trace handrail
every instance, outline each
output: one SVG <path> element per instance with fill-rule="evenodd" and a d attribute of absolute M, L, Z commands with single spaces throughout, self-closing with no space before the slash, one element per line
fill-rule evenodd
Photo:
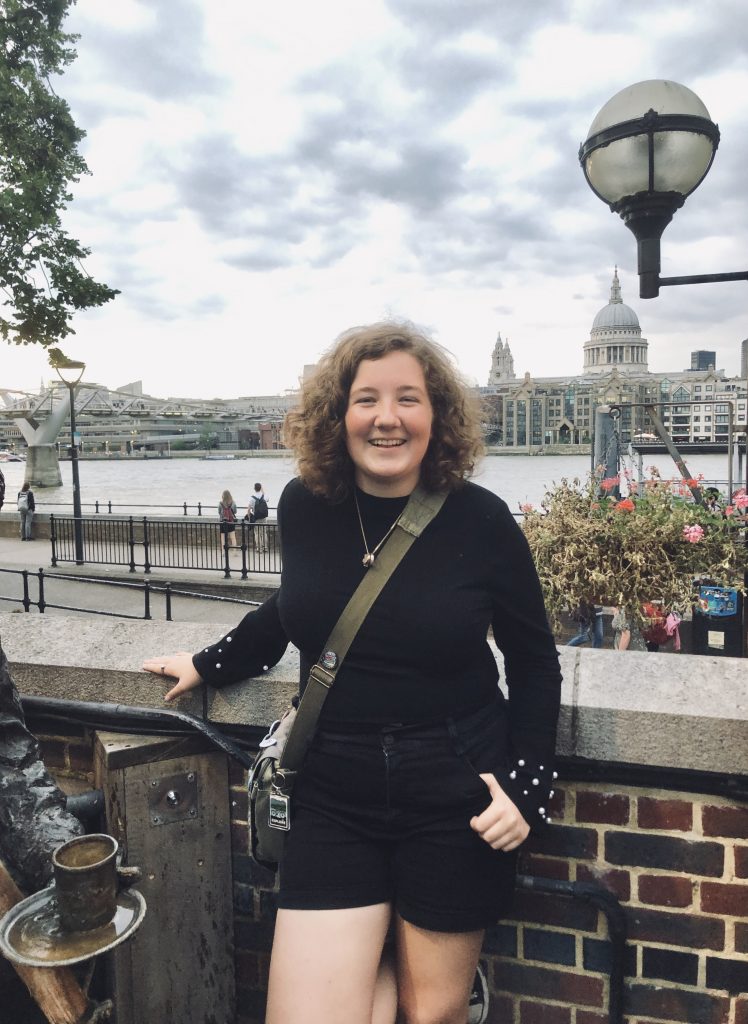
<path fill-rule="evenodd" d="M 150 597 L 154 593 L 165 594 L 165 621 L 174 621 L 172 611 L 172 598 L 176 596 L 208 600 L 257 607 L 261 602 L 253 600 L 196 592 L 175 588 L 170 581 L 162 585 L 154 584 L 147 580 L 141 581 L 122 581 L 49 572 L 41 568 L 37 571 L 0 568 L 0 573 L 21 576 L 23 581 L 23 596 L 19 598 L 0 596 L 0 601 L 22 604 L 26 613 L 30 612 L 31 607 L 36 607 L 41 615 L 49 609 L 87 613 L 134 620 L 152 620 Z M 136 615 L 124 612 L 90 608 L 52 603 L 46 600 L 45 583 L 49 580 L 63 580 L 68 583 L 83 583 L 114 587 L 120 587 L 142 591 L 144 600 L 144 615 Z M 30 579 L 37 579 L 39 600 L 31 600 L 29 583 Z"/>

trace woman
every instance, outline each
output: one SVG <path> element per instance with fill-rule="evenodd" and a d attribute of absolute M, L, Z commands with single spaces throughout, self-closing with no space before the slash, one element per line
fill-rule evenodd
<path fill-rule="evenodd" d="M 300 478 L 286 486 L 277 508 L 284 567 L 277 593 L 217 644 L 197 654 L 151 659 L 143 667 L 179 679 L 165 696 L 169 701 L 204 681 L 217 685 L 259 674 L 281 657 L 289 640 L 300 648 L 304 681 L 339 614 L 367 570 L 361 561 L 381 548 L 416 485 L 449 492 L 443 507 L 405 556 L 361 626 L 324 706 L 321 722 L 293 794 L 293 822 L 282 861 L 266 1020 L 271 1024 L 392 1024 L 398 1011 L 402 1021 L 466 1024 L 469 995 L 485 931 L 510 905 L 518 846 L 547 817 L 560 689 L 558 658 L 527 544 L 503 500 L 466 480 L 480 451 L 480 413 L 442 350 L 411 327 L 386 322 L 346 332 L 322 361 L 287 421 L 285 439 L 296 453 Z M 498 691 L 496 662 L 486 639 L 490 627 L 503 654 L 511 703 Z M 395 940 L 392 962 L 382 955 L 389 932 Z"/>
<path fill-rule="evenodd" d="M 237 507 L 233 499 L 231 494 L 228 490 L 224 490 L 218 505 L 218 513 L 220 521 L 221 546 L 227 545 L 230 547 L 236 547 L 236 523 Z"/>
<path fill-rule="evenodd" d="M 32 529 L 35 507 L 35 501 L 33 492 L 28 482 L 24 482 L 17 496 L 17 506 L 20 518 L 20 535 L 22 541 L 32 541 Z"/>

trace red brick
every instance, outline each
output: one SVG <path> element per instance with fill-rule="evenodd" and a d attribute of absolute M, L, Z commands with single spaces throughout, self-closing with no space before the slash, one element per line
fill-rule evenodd
<path fill-rule="evenodd" d="M 581 791 L 577 793 L 576 806 L 576 821 L 581 822 L 588 822 L 615 825 L 627 825 L 629 821 L 630 801 L 628 797 L 618 794 L 590 791 Z"/>
<path fill-rule="evenodd" d="M 527 842 L 528 849 L 532 852 L 546 854 L 553 856 L 592 860 L 596 858 L 598 850 L 598 833 L 595 829 L 558 825 L 553 825 L 540 833 L 530 836 Z"/>
<path fill-rule="evenodd" d="M 725 949 L 725 921 L 717 917 L 708 917 L 702 914 L 678 912 L 669 912 L 664 910 L 630 906 L 625 908 L 630 940 L 641 940 L 671 946 L 720 951 Z"/>
<path fill-rule="evenodd" d="M 638 1017 L 653 1018 L 659 1020 L 676 1021 L 690 1024 L 727 1024 L 729 1018 L 730 1000 L 703 992 L 659 986 L 650 986 L 633 983 L 628 986 L 626 994 L 626 1020 Z"/>
<path fill-rule="evenodd" d="M 601 1008 L 603 1004 L 604 987 L 602 979 L 575 972 L 554 970 L 505 960 L 495 975 L 503 991 L 544 999 L 552 999 L 556 1002 L 563 1002 Z"/>
<path fill-rule="evenodd" d="M 566 792 L 562 789 L 556 789 L 553 796 L 547 804 L 549 814 L 554 821 L 562 820 L 565 816 L 566 804 Z"/>
<path fill-rule="evenodd" d="M 739 953 L 748 953 L 748 924 L 737 922 L 735 925 L 735 951 Z"/>
<path fill-rule="evenodd" d="M 614 869 L 606 870 L 583 864 L 577 864 L 576 873 L 576 881 L 594 882 L 602 885 L 611 891 L 622 901 L 629 901 L 631 894 L 630 874 L 626 871 Z"/>
<path fill-rule="evenodd" d="M 748 999 L 740 998 L 736 1001 L 735 1008 L 735 1024 L 748 1024 Z"/>
<path fill-rule="evenodd" d="M 714 882 L 703 882 L 701 892 L 701 907 L 705 912 L 744 917 L 748 916 L 748 884 L 729 884 Z"/>
<path fill-rule="evenodd" d="M 719 836 L 748 839 L 748 808 L 705 805 L 702 810 L 702 818 L 703 832 L 705 836 Z"/>
<path fill-rule="evenodd" d="M 582 901 L 560 896 L 552 896 L 542 893 L 517 890 L 511 913 L 511 920 L 521 922 L 530 922 L 548 925 L 558 925 L 564 928 L 590 932 L 596 932 L 598 924 L 598 909 Z"/>
<path fill-rule="evenodd" d="M 571 1024 L 571 1011 L 569 1007 L 555 1006 L 545 1003 L 522 1001 L 520 1005 L 520 1024 Z"/>
<path fill-rule="evenodd" d="M 609 1024 L 609 1017 L 597 1014 L 587 1010 L 578 1009 L 576 1016 L 576 1024 Z"/>
<path fill-rule="evenodd" d="M 734 851 L 735 857 L 735 871 L 736 877 L 743 878 L 748 878 L 748 846 L 736 846 Z"/>
<path fill-rule="evenodd" d="M 489 1006 L 489 1010 L 486 1024 L 513 1024 L 515 1017 L 514 1011 L 515 1007 L 514 999 L 504 994 L 495 994 L 492 992 L 490 997 Z"/>
<path fill-rule="evenodd" d="M 693 826 L 693 805 L 689 802 L 677 800 L 668 800 L 645 797 L 638 798 L 637 815 L 638 826 L 645 829 L 658 830 L 690 831 Z"/>
<path fill-rule="evenodd" d="M 520 869 L 521 873 L 534 876 L 569 881 L 570 865 L 568 861 L 527 853 L 522 856 L 520 863 Z"/>
<path fill-rule="evenodd" d="M 661 875 L 644 875 L 639 877 L 638 884 L 638 891 L 639 899 L 642 903 L 678 907 L 688 907 L 693 903 L 694 884 L 690 878 Z"/>

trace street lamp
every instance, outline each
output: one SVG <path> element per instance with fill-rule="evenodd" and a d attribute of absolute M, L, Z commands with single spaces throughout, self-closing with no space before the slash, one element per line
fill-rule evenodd
<path fill-rule="evenodd" d="M 594 193 L 618 213 L 637 239 L 641 299 L 657 297 L 661 286 L 725 281 L 748 280 L 748 272 L 660 278 L 660 238 L 675 213 L 709 172 L 720 138 L 719 128 L 711 120 L 707 109 L 698 96 L 685 86 L 667 80 L 650 80 L 628 86 L 610 99 L 593 120 L 586 141 L 580 146 L 579 157 L 586 179 Z"/>
<path fill-rule="evenodd" d="M 74 536 L 75 560 L 77 565 L 84 565 L 84 557 L 82 529 L 78 457 L 75 435 L 75 390 L 82 377 L 85 367 L 85 363 L 68 359 L 61 353 L 57 352 L 50 355 L 50 364 L 56 371 L 63 383 L 67 386 L 69 393 L 71 444 L 70 454 L 71 460 L 73 488 Z"/>

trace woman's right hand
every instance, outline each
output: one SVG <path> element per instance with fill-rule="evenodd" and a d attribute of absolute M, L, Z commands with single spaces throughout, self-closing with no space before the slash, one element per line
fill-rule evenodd
<path fill-rule="evenodd" d="M 143 662 L 142 669 L 160 676 L 177 678 L 177 684 L 170 689 L 164 696 L 164 701 L 169 702 L 195 688 L 204 681 L 195 668 L 192 659 L 192 654 L 188 652 L 178 652 L 175 654 L 150 658 Z"/>

